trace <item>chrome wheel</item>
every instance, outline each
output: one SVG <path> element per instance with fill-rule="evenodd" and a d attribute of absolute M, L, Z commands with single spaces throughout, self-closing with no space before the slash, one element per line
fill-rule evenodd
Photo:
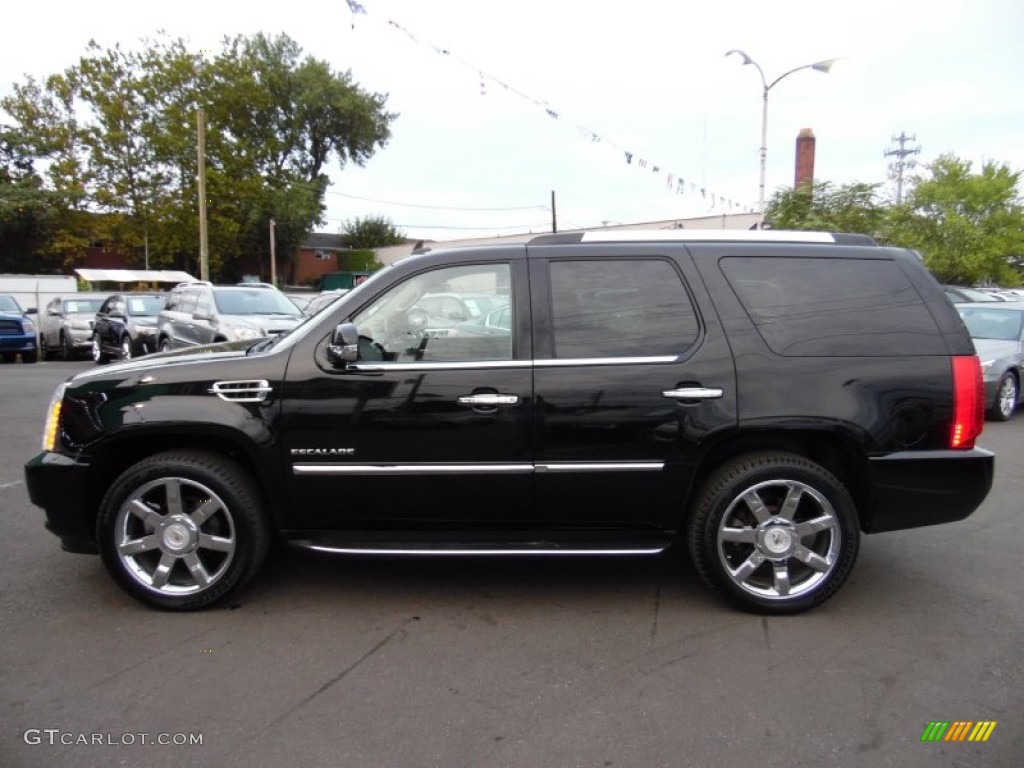
<path fill-rule="evenodd" d="M 1005 421 L 1011 418 L 1016 409 L 1018 398 L 1018 384 L 1012 373 L 1005 373 L 1000 381 L 997 392 L 995 406 L 991 411 L 990 415 L 997 420 Z"/>
<path fill-rule="evenodd" d="M 762 452 L 735 457 L 710 474 L 697 497 L 687 532 L 690 552 L 695 567 L 707 585 L 745 610 L 773 614 L 796 613 L 823 603 L 840 588 L 854 565 L 859 547 L 859 527 L 855 505 L 843 484 L 823 467 L 799 455 L 781 452 Z"/>
<path fill-rule="evenodd" d="M 233 518 L 227 506 L 212 489 L 196 481 L 178 477 L 172 477 L 149 482 L 142 486 L 124 502 L 115 520 L 116 552 L 126 571 L 145 588 L 162 595 L 188 595 L 208 589 L 225 575 L 236 552 L 237 536 Z"/>
<path fill-rule="evenodd" d="M 743 591 L 767 599 L 795 597 L 815 589 L 835 569 L 842 537 L 836 514 L 830 502 L 813 488 L 803 483 L 786 480 L 759 483 L 742 492 L 727 509 L 718 527 L 718 556 L 730 579 Z"/>
<path fill-rule="evenodd" d="M 95 334 L 91 341 L 91 355 L 94 362 L 98 364 L 102 363 L 102 351 L 99 339 Z"/>
<path fill-rule="evenodd" d="M 126 470 L 111 486 L 101 503 L 97 523 L 97 535 L 101 557 L 113 577 L 126 592 L 150 606 L 171 610 L 193 610 L 207 607 L 227 598 L 245 584 L 258 570 L 270 546 L 270 528 L 259 487 L 243 467 L 223 455 L 196 449 L 172 450 L 146 458 Z"/>
<path fill-rule="evenodd" d="M 122 340 L 121 345 L 121 360 L 131 360 L 133 356 L 132 353 L 132 344 L 129 337 L 125 336 Z"/>

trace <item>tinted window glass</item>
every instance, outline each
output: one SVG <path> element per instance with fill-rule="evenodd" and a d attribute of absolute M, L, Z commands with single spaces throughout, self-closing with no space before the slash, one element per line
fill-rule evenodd
<path fill-rule="evenodd" d="M 946 353 L 945 344 L 930 314 L 906 276 L 896 263 L 890 261 L 859 259 L 743 258 L 722 259 L 722 269 L 764 340 L 776 354 L 788 356 L 896 356 Z"/>
<path fill-rule="evenodd" d="M 680 276 L 671 263 L 658 259 L 602 260 L 554 261 L 550 263 L 555 356 L 559 358 L 598 358 L 679 355 L 697 339 L 698 321 Z"/>

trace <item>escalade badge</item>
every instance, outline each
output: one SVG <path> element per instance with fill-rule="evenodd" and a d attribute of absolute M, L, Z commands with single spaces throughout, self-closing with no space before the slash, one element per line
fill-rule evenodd
<path fill-rule="evenodd" d="M 354 455 L 356 449 L 352 448 L 291 448 L 290 452 L 292 456 L 349 456 Z"/>

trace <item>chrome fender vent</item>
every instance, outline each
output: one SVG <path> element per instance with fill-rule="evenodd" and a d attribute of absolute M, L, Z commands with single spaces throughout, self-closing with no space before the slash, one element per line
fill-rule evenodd
<path fill-rule="evenodd" d="M 215 382 L 208 391 L 223 400 L 233 402 L 263 402 L 272 391 L 272 388 L 267 380 L 233 380 Z"/>

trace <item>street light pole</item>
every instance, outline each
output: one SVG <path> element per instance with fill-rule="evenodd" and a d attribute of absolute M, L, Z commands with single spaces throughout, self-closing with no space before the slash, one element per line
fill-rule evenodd
<path fill-rule="evenodd" d="M 736 54 L 742 57 L 744 65 L 752 65 L 757 71 L 760 77 L 762 85 L 762 117 L 761 140 L 759 152 L 759 164 L 758 229 L 762 229 L 764 224 L 764 208 L 767 160 L 767 137 L 768 99 L 770 90 L 785 78 L 794 73 L 806 69 L 812 69 L 819 72 L 828 73 L 837 59 L 829 59 L 795 67 L 776 78 L 769 84 L 760 65 L 744 52 L 738 49 L 727 51 L 726 56 Z"/>

